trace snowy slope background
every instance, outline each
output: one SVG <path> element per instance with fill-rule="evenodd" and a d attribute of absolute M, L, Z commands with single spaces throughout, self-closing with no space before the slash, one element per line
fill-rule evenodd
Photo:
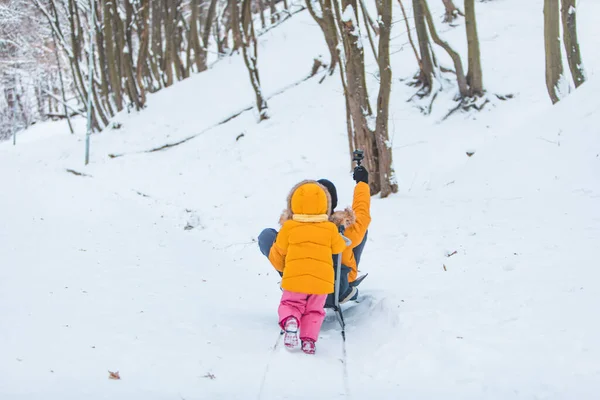
<path fill-rule="evenodd" d="M 409 79 L 417 68 L 401 21 L 394 25 L 392 66 L 394 75 L 390 127 L 400 191 L 389 199 L 372 198 L 373 221 L 360 269 L 370 275 L 361 287 L 362 301 L 347 309 L 348 324 L 345 365 L 339 328 L 331 315 L 326 319 L 315 357 L 271 351 L 277 337 L 278 276 L 254 243 L 261 229 L 275 227 L 289 189 L 301 179 L 328 177 L 338 186 L 341 206 L 350 205 L 353 185 L 347 155 L 344 101 L 337 74 L 319 84 L 316 77 L 269 99 L 272 119 L 257 125 L 254 110 L 209 130 L 231 114 L 252 105 L 253 97 L 241 56 L 222 60 L 213 68 L 151 96 L 145 111 L 115 117 L 123 127 L 92 136 L 92 164 L 83 167 L 84 121 L 78 120 L 78 134 L 71 136 L 61 123 L 40 124 L 18 136 L 16 145 L 0 143 L 0 167 L 3 172 L 0 219 L 0 394 L 3 399 L 329 399 L 334 398 L 595 399 L 600 388 L 600 324 L 597 318 L 600 296 L 597 246 L 600 241 L 600 100 L 598 15 L 600 4 L 581 0 L 578 12 L 581 48 L 590 81 L 557 105 L 551 107 L 544 84 L 542 1 L 504 0 L 477 4 L 485 87 L 491 93 L 516 95 L 512 101 L 496 101 L 479 114 L 457 114 L 443 122 L 439 122 L 451 105 L 452 87 L 435 103 L 433 115 L 425 117 L 407 99 L 415 92 L 399 79 Z M 305 11 L 260 38 L 259 65 L 264 92 L 270 96 L 307 77 L 314 57 L 327 54 L 321 32 Z M 437 25 L 442 35 L 465 54 L 464 25 Z M 144 151 L 195 135 L 199 136 L 168 150 L 150 153 Z M 119 371 L 122 380 L 108 380 L 108 371 Z M 442 7 L 433 8 L 440 22 Z"/>

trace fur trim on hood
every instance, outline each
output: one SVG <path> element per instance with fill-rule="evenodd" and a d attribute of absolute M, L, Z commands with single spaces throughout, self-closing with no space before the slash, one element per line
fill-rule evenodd
<path fill-rule="evenodd" d="M 326 187 L 313 180 L 305 180 L 294 186 L 287 197 L 287 209 L 283 210 L 278 223 L 282 226 L 287 221 L 293 219 L 293 214 L 291 210 L 291 199 L 294 192 L 301 186 L 308 183 L 315 183 L 324 189 L 328 200 L 328 209 L 329 221 L 333 223 L 337 226 L 342 226 L 346 229 L 356 223 L 356 215 L 350 206 L 341 211 L 337 211 L 332 214 L 330 210 L 331 206 L 331 200 L 330 195 Z"/>
<path fill-rule="evenodd" d="M 354 212 L 351 207 L 348 207 L 342 211 L 337 211 L 332 214 L 329 220 L 337 226 L 342 226 L 346 229 L 353 225 L 356 221 L 356 216 Z"/>
<path fill-rule="evenodd" d="M 336 211 L 330 216 L 329 221 L 333 223 L 337 226 L 342 226 L 346 229 L 355 224 L 356 220 L 356 216 L 353 210 L 349 207 L 341 211 Z M 284 210 L 280 217 L 279 222 L 281 226 L 287 221 L 293 219 L 293 213 L 289 210 Z"/>

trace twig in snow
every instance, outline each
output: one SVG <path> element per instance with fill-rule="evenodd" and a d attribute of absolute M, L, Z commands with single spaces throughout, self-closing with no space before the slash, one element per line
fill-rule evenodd
<path fill-rule="evenodd" d="M 66 171 L 74 175 L 79 176 L 91 177 L 92 176 L 84 173 L 83 173 L 70 169 L 66 169 Z"/>
<path fill-rule="evenodd" d="M 108 371 L 109 373 L 109 379 L 115 380 L 119 380 L 121 379 L 119 373 L 119 371 L 116 372 Z"/>
<path fill-rule="evenodd" d="M 143 197 L 150 198 L 150 196 L 138 191 L 136 191 L 137 194 Z"/>

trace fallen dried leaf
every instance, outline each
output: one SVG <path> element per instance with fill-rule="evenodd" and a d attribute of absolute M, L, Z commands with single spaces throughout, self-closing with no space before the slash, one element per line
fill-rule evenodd
<path fill-rule="evenodd" d="M 109 372 L 109 379 L 118 380 L 120 380 L 121 379 L 118 371 L 116 372 L 107 371 Z"/>
<path fill-rule="evenodd" d="M 214 375 L 211 373 L 207 373 L 207 374 L 203 376 L 206 378 L 210 378 L 208 379 L 214 380 L 216 378 L 215 375 Z"/>
<path fill-rule="evenodd" d="M 444 271 L 447 271 L 447 269 L 444 263 L 443 266 Z"/>

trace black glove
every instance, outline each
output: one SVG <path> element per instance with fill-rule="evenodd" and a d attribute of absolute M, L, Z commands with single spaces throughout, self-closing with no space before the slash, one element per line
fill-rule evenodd
<path fill-rule="evenodd" d="M 368 171 L 362 166 L 358 166 L 354 169 L 353 178 L 356 182 L 356 183 L 361 182 L 367 183 L 368 185 Z"/>

